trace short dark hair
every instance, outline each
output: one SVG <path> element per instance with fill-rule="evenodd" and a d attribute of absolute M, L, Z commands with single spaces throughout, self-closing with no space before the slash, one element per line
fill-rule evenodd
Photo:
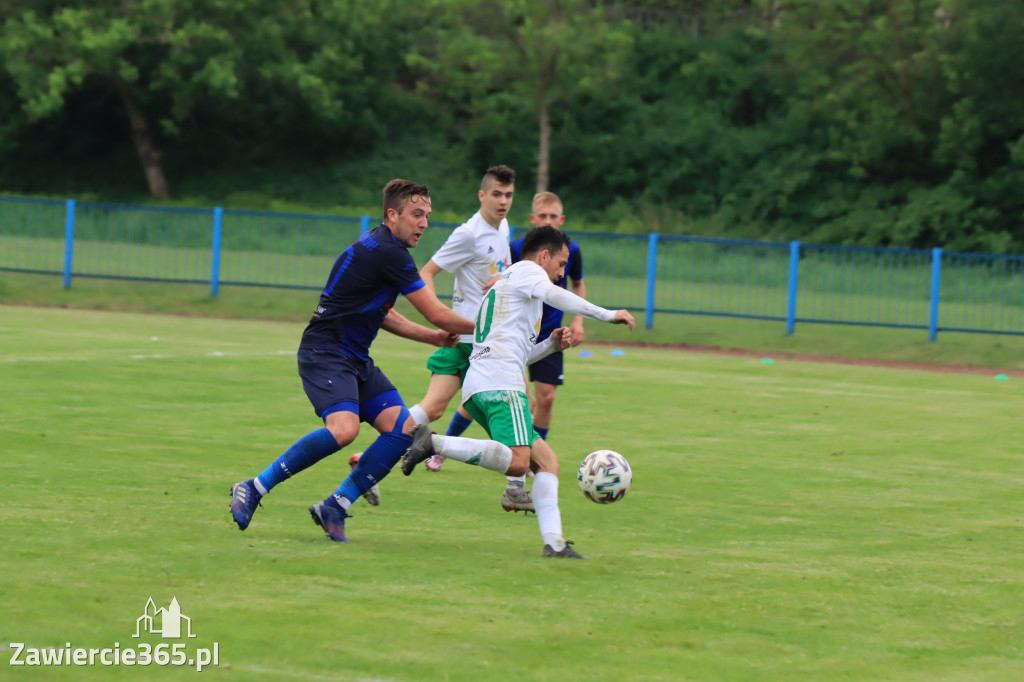
<path fill-rule="evenodd" d="M 486 189 L 493 183 L 504 185 L 514 184 L 516 175 L 514 170 L 505 165 L 496 165 L 488 168 L 483 177 L 481 185 L 481 189 Z"/>
<path fill-rule="evenodd" d="M 383 207 L 385 219 L 389 209 L 395 209 L 400 215 L 412 197 L 419 196 L 429 200 L 430 196 L 428 188 L 424 185 L 402 179 L 393 179 L 383 188 Z"/>
<path fill-rule="evenodd" d="M 521 252 L 524 259 L 546 249 L 552 254 L 560 253 L 563 248 L 568 248 L 570 244 L 570 239 L 567 234 L 552 226 L 547 225 L 533 228 L 524 236 Z"/>

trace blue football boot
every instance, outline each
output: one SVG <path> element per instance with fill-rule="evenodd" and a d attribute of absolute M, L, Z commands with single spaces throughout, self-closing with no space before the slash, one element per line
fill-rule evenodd
<path fill-rule="evenodd" d="M 257 490 L 252 479 L 232 485 L 230 491 L 232 498 L 230 509 L 233 519 L 238 526 L 243 532 L 249 525 L 257 507 L 262 507 L 260 500 L 262 496 Z"/>
<path fill-rule="evenodd" d="M 308 509 L 314 522 L 324 530 L 329 539 L 340 542 L 350 542 L 345 534 L 345 519 L 352 516 L 325 501 L 313 505 Z"/>

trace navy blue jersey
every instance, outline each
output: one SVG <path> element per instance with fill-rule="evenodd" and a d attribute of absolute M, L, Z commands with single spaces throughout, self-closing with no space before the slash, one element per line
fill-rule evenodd
<path fill-rule="evenodd" d="M 361 237 L 344 251 L 335 261 L 314 313 L 302 336 L 300 347 L 336 350 L 348 357 L 362 361 L 369 361 L 369 348 L 388 312 L 392 307 L 399 294 L 407 295 L 425 286 L 407 248 L 395 239 L 389 228 L 382 224 Z"/>
<path fill-rule="evenodd" d="M 567 277 L 575 281 L 583 280 L 583 267 L 581 251 L 579 246 L 574 240 L 570 240 L 569 256 L 563 276 L 554 283 L 565 289 L 567 285 Z M 544 303 L 540 331 L 537 339 L 538 343 L 549 337 L 551 333 L 562 325 L 563 312 Z M 522 257 L 522 251 L 523 237 L 510 242 L 510 250 L 513 263 L 520 261 Z"/>

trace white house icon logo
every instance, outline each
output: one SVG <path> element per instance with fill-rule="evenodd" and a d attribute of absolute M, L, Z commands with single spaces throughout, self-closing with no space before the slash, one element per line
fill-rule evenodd
<path fill-rule="evenodd" d="M 148 632 L 152 634 L 159 634 L 164 638 L 178 639 L 182 637 L 182 620 L 186 623 L 186 636 L 191 639 L 196 637 L 191 630 L 191 619 L 181 613 L 181 609 L 175 597 L 167 608 L 161 608 L 157 609 L 151 596 L 147 602 L 143 615 L 137 619 L 137 629 L 133 637 L 139 638 L 142 632 Z M 159 627 L 156 626 L 159 619 Z"/>

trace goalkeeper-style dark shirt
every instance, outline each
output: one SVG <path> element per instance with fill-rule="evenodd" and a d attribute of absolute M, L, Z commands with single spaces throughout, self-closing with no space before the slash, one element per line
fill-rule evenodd
<path fill-rule="evenodd" d="M 388 312 L 393 306 L 399 294 L 407 295 L 425 286 L 411 255 L 406 247 L 395 239 L 389 228 L 383 224 L 363 235 L 341 253 L 334 264 L 313 315 L 302 336 L 300 347 L 335 350 L 348 357 L 363 362 L 369 361 L 369 349 Z"/>

